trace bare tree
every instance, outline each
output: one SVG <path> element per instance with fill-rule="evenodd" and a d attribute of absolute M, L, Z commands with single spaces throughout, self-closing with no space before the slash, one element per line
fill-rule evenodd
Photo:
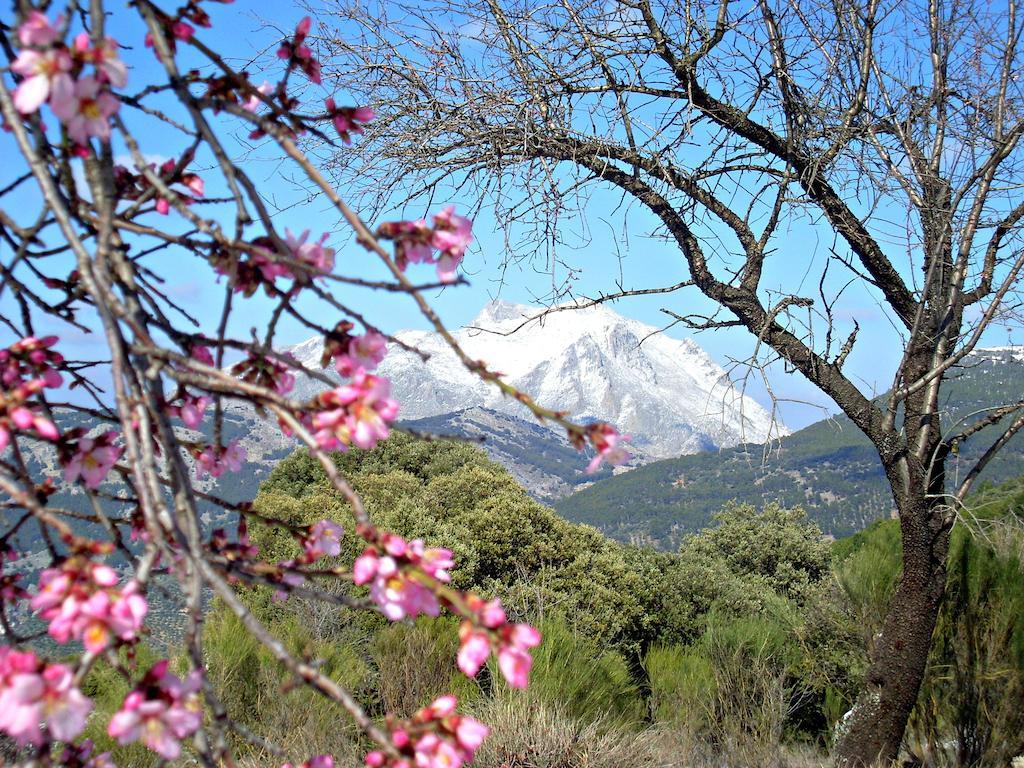
<path fill-rule="evenodd" d="M 321 42 L 329 49 L 326 75 L 382 113 L 357 155 L 337 157 L 334 171 L 373 180 L 373 203 L 393 203 L 400 189 L 454 186 L 496 210 L 496 217 L 543 227 L 547 244 L 566 215 L 584 215 L 590 189 L 607 186 L 657 221 L 658 232 L 673 242 L 689 272 L 688 282 L 645 292 L 699 291 L 720 309 L 708 317 L 671 311 L 677 322 L 699 330 L 741 325 L 754 335 L 758 347 L 783 360 L 827 394 L 872 441 L 885 468 L 902 528 L 903 572 L 869 668 L 865 689 L 835 747 L 838 763 L 858 766 L 895 758 L 920 685 L 945 580 L 948 539 L 958 508 L 989 460 L 1024 426 L 1024 401 L 1000 403 L 952 429 L 939 420 L 944 384 L 989 328 L 1014 310 L 1024 253 L 1021 247 L 1021 42 L 1015 2 L 860 0 L 677 0 L 544 0 L 458 0 L 435 4 L 331 3 L 317 8 L 338 24 Z M 903 351 L 889 395 L 878 400 L 843 366 L 858 344 L 858 325 L 834 311 L 844 287 L 852 284 L 875 298 Z M 955 485 L 946 475 L 947 460 L 967 438 L 990 442 Z M 788 229 L 808 221 L 830 247 L 794 248 Z M 780 292 L 763 275 L 781 261 L 802 281 Z M 634 293 L 609 279 L 609 291 L 589 300 L 608 300 Z M 551 255 L 517 249 L 509 259 Z"/>

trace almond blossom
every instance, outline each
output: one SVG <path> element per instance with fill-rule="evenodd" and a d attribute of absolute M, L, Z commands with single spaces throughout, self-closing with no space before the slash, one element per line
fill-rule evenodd
<path fill-rule="evenodd" d="M 168 671 L 168 660 L 162 660 L 154 665 L 146 674 L 137 688 L 128 694 L 121 708 L 112 718 L 108 727 L 108 734 L 123 745 L 138 741 L 166 760 L 176 760 L 181 754 L 181 740 L 193 734 L 203 724 L 198 693 L 202 685 L 201 672 L 194 670 L 184 682 Z"/>
<path fill-rule="evenodd" d="M 240 445 L 237 439 L 232 441 L 226 446 L 208 445 L 196 455 L 196 476 L 201 479 L 207 474 L 214 478 L 218 478 L 227 471 L 237 472 L 241 470 L 247 455 L 246 449 Z"/>
<path fill-rule="evenodd" d="M 467 218 L 454 213 L 454 206 L 447 206 L 439 213 L 434 215 L 435 230 L 432 239 L 432 245 L 441 252 L 437 264 L 437 272 L 440 279 L 445 282 L 450 282 L 455 279 L 458 267 L 464 256 L 466 248 L 472 241 L 472 222 Z"/>
<path fill-rule="evenodd" d="M 197 429 L 203 419 L 204 411 L 212 399 L 204 395 L 197 395 L 185 394 L 181 399 L 180 405 L 168 405 L 165 410 L 169 416 L 177 416 L 190 429 Z"/>
<path fill-rule="evenodd" d="M 63 355 L 50 348 L 59 340 L 57 336 L 50 336 L 40 339 L 30 335 L 16 342 L 6 349 L 0 349 L 0 382 L 5 387 L 13 387 L 34 379 L 40 379 L 44 388 L 55 388 L 61 386 L 63 378 L 54 366 L 60 366 L 64 361 Z"/>
<path fill-rule="evenodd" d="M 377 230 L 377 237 L 395 241 L 395 261 L 398 268 L 404 271 L 410 263 L 432 263 L 436 265 L 437 273 L 442 282 L 452 282 L 456 279 L 457 269 L 463 258 L 467 247 L 472 241 L 472 222 L 467 218 L 454 213 L 454 206 L 448 206 L 433 216 L 433 228 L 423 220 L 419 220 L 383 223 Z"/>
<path fill-rule="evenodd" d="M 61 644 L 73 639 L 82 641 L 88 651 L 101 652 L 115 638 L 123 642 L 130 642 L 136 639 L 148 611 L 148 603 L 137 582 L 129 581 L 122 590 L 115 588 L 119 580 L 115 571 L 107 565 L 92 562 L 81 556 L 75 556 L 64 561 L 60 567 L 46 569 L 41 573 L 36 593 L 29 604 L 43 619 L 49 622 L 48 634 Z"/>
<path fill-rule="evenodd" d="M 370 596 L 386 617 L 393 621 L 416 617 L 421 614 L 436 616 L 440 613 L 440 602 L 432 590 L 415 577 L 417 570 L 443 583 L 450 581 L 448 570 L 454 565 L 451 550 L 437 548 L 426 548 L 422 540 L 417 539 L 407 543 L 402 537 L 391 533 L 380 534 L 378 543 L 367 547 L 353 564 L 353 582 L 357 585 L 370 585 Z"/>
<path fill-rule="evenodd" d="M 44 664 L 31 652 L 21 652 L 7 646 L 0 646 L 0 729 L 8 734 L 19 746 L 40 745 L 48 739 L 67 741 L 76 737 L 83 729 L 93 705 L 74 684 L 72 669 L 62 664 Z"/>
<path fill-rule="evenodd" d="M 48 16 L 37 10 L 32 10 L 27 13 L 24 22 L 18 27 L 18 39 L 22 46 L 31 47 L 43 47 L 50 46 L 58 37 L 58 30 L 49 21 Z M 57 16 L 56 26 L 63 24 L 64 16 Z"/>
<path fill-rule="evenodd" d="M 118 47 L 116 41 L 111 38 L 106 38 L 100 41 L 95 47 L 91 45 L 91 40 L 88 33 L 82 31 L 74 40 L 72 51 L 76 58 L 84 62 L 93 64 L 97 71 L 97 78 L 115 87 L 122 88 L 127 84 L 128 72 L 126 65 L 118 56 Z"/>
<path fill-rule="evenodd" d="M 368 753 L 364 761 L 367 768 L 410 768 L 414 765 L 418 768 L 458 768 L 471 762 L 477 750 L 489 733 L 488 727 L 471 717 L 457 714 L 457 698 L 448 694 L 439 698 L 430 705 L 418 711 L 407 721 L 396 721 L 390 718 L 387 724 L 390 732 L 392 745 L 400 756 L 395 758 L 380 750 L 375 750 Z"/>
<path fill-rule="evenodd" d="M 44 440 L 55 441 L 60 437 L 59 432 L 51 420 L 42 414 L 35 408 L 17 404 L 21 400 L 28 399 L 22 392 L 27 387 L 20 387 L 13 393 L 14 397 L 0 398 L 0 406 L 9 406 L 6 414 L 0 413 L 0 451 L 5 450 L 15 430 L 25 432 L 31 430 Z M 2 402 L 5 398 L 9 403 Z"/>
<path fill-rule="evenodd" d="M 93 76 L 84 76 L 73 83 L 69 80 L 56 80 L 50 102 L 51 107 L 59 119 L 66 125 L 69 137 L 80 146 L 84 146 L 93 135 L 106 143 L 110 139 L 110 117 L 120 109 L 120 100 L 110 92 L 98 78 Z"/>
<path fill-rule="evenodd" d="M 318 395 L 318 404 L 321 409 L 313 415 L 312 422 L 315 437 L 320 447 L 326 450 L 347 450 L 350 445 L 369 450 L 379 441 L 387 438 L 389 434 L 388 424 L 397 417 L 398 403 L 388 397 L 390 386 L 388 380 L 357 370 L 350 383 Z"/>
<path fill-rule="evenodd" d="M 100 486 L 113 466 L 114 466 L 124 449 L 113 444 L 119 434 L 113 431 L 108 431 L 93 438 L 86 437 L 77 441 L 75 452 L 65 466 L 65 482 L 74 483 L 81 477 L 87 488 L 94 490 Z"/>
<path fill-rule="evenodd" d="M 27 115 L 36 112 L 54 93 L 66 94 L 73 91 L 74 83 L 69 73 L 72 65 L 71 57 L 65 49 L 54 49 L 41 51 L 29 50 L 22 51 L 10 67 L 11 71 L 25 78 L 15 90 L 13 98 L 16 109 L 21 113 Z"/>
<path fill-rule="evenodd" d="M 325 106 L 335 128 L 343 142 L 347 145 L 352 145 L 351 134 L 361 135 L 365 132 L 362 124 L 368 123 L 374 119 L 376 113 L 369 107 L 337 107 L 333 97 L 325 99 Z"/>
<path fill-rule="evenodd" d="M 460 630 L 460 648 L 457 658 L 457 664 L 460 670 L 469 677 L 474 677 L 489 657 L 492 650 L 496 650 L 499 668 L 509 685 L 515 688 L 526 688 L 533 661 L 528 650 L 539 645 L 541 638 L 539 631 L 527 624 L 509 624 L 499 600 L 485 602 L 472 594 L 466 598 L 473 613 L 463 621 Z"/>
<path fill-rule="evenodd" d="M 321 520 L 311 527 L 309 535 L 303 542 L 307 557 L 312 561 L 322 556 L 335 557 L 339 555 L 341 550 L 341 538 L 344 532 L 342 526 L 330 520 Z"/>
<path fill-rule="evenodd" d="M 292 252 L 293 259 L 312 268 L 312 271 L 327 274 L 334 268 L 335 250 L 323 246 L 328 237 L 328 233 L 324 233 L 317 242 L 307 242 L 310 233 L 308 229 L 296 238 L 290 230 L 286 229 L 286 244 Z"/>
<path fill-rule="evenodd" d="M 602 462 L 606 461 L 613 466 L 624 464 L 631 460 L 632 456 L 620 443 L 629 439 L 628 436 L 620 435 L 611 425 L 600 423 L 589 426 L 587 430 L 587 438 L 597 452 L 587 466 L 586 471 L 589 475 L 596 472 Z"/>
<path fill-rule="evenodd" d="M 310 17 L 306 15 L 298 24 L 292 40 L 284 41 L 277 52 L 278 58 L 289 60 L 288 68 L 299 67 L 314 84 L 321 84 L 321 70 L 320 63 L 314 58 L 310 49 L 305 42 L 311 28 L 312 21 Z"/>
<path fill-rule="evenodd" d="M 366 333 L 349 339 L 345 353 L 337 356 L 335 360 L 335 367 L 340 376 L 351 377 L 359 370 L 370 371 L 376 368 L 383 360 L 387 353 L 387 338 L 376 331 L 367 331 Z"/>

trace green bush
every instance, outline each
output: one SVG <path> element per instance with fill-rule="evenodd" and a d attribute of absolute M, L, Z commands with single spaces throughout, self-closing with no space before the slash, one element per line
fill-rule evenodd
<path fill-rule="evenodd" d="M 528 707 L 532 701 L 540 701 L 583 723 L 603 722 L 621 727 L 634 727 L 645 719 L 646 707 L 638 687 L 632 678 L 624 659 L 616 652 L 603 649 L 590 640 L 574 632 L 561 620 L 551 619 L 540 623 L 543 641 L 533 653 L 534 661 L 529 688 L 524 691 L 513 691 L 503 684 L 499 684 L 499 694 Z M 492 670 L 492 676 L 497 676 L 497 670 Z"/>

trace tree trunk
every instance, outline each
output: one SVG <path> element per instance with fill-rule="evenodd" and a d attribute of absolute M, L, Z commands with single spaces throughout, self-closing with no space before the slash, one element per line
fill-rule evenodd
<path fill-rule="evenodd" d="M 949 528 L 941 498 L 928 498 L 925 492 L 927 482 L 895 495 L 901 523 L 903 571 L 873 652 L 863 691 L 843 727 L 835 747 L 836 764 L 842 768 L 858 768 L 877 765 L 887 766 L 898 757 L 905 729 L 925 673 L 931 640 L 946 582 L 946 564 L 949 542 Z M 891 481 L 896 468 L 886 468 Z"/>

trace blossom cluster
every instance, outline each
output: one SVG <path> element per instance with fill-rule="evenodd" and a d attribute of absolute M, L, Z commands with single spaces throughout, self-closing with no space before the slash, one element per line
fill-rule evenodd
<path fill-rule="evenodd" d="M 317 84 L 322 83 L 320 62 L 312 56 L 312 52 L 306 43 L 312 24 L 312 19 L 306 15 L 298 24 L 292 39 L 283 41 L 277 52 L 278 58 L 286 60 L 289 71 L 294 68 L 300 69 L 313 82 Z"/>
<path fill-rule="evenodd" d="M 29 336 L 16 342 L 6 349 L 0 349 L 0 452 L 6 449 L 14 433 L 18 431 L 32 431 L 41 438 L 52 441 L 59 439 L 59 432 L 54 423 L 29 401 L 46 388 L 55 388 L 61 386 L 63 379 L 56 367 L 63 363 L 63 355 L 49 348 L 56 343 L 57 337 L 51 336 L 40 339 Z"/>
<path fill-rule="evenodd" d="M 166 760 L 176 760 L 182 751 L 180 742 L 197 731 L 202 722 L 199 692 L 202 686 L 201 672 L 194 670 L 184 681 L 168 671 L 169 661 L 163 660 L 153 665 L 136 688 L 127 696 L 121 708 L 112 718 L 108 727 L 108 734 L 122 745 L 140 741 L 148 748 Z"/>
<path fill-rule="evenodd" d="M 168 159 L 158 167 L 154 164 L 149 164 L 149 169 L 158 175 L 167 187 L 179 185 L 188 191 L 174 190 L 179 200 L 188 206 L 205 195 L 205 182 L 199 174 L 185 170 L 191 158 L 187 155 L 178 160 Z M 115 190 L 121 200 L 136 200 L 151 192 L 153 186 L 145 174 L 138 174 L 121 165 L 115 165 L 113 171 Z M 168 215 L 171 207 L 171 201 L 158 194 L 155 205 L 156 212 L 163 215 Z"/>
<path fill-rule="evenodd" d="M 68 741 L 81 734 L 93 704 L 75 685 L 72 669 L 63 664 L 46 664 L 30 651 L 22 652 L 7 646 L 0 646 L 0 729 L 12 738 L 19 746 L 32 745 L 39 746 L 49 739 Z"/>
<path fill-rule="evenodd" d="M 130 642 L 136 639 L 148 610 L 148 604 L 136 581 L 130 581 L 122 588 L 116 588 L 120 578 L 113 569 L 106 565 L 94 562 L 84 555 L 75 555 L 64 561 L 59 567 L 46 569 L 41 573 L 37 590 L 30 603 L 43 619 L 49 622 L 48 634 L 60 643 L 79 639 L 88 651 L 98 653 L 107 647 L 113 639 Z"/>
<path fill-rule="evenodd" d="M 94 136 L 106 142 L 110 137 L 110 118 L 120 109 L 120 100 L 111 92 L 110 87 L 123 88 L 127 83 L 128 69 L 118 56 L 118 44 L 113 38 L 104 38 L 94 44 L 88 33 L 82 32 L 75 37 L 70 47 L 60 41 L 63 17 L 59 17 L 55 25 L 41 12 L 32 9 L 18 29 L 18 37 L 22 50 L 10 70 L 23 78 L 14 94 L 15 107 L 24 115 L 34 114 L 45 103 L 49 103 L 53 112 L 64 125 L 71 140 L 81 148 Z M 93 74 L 83 74 L 85 66 L 93 66 Z"/>
<path fill-rule="evenodd" d="M 471 717 L 456 713 L 457 698 L 448 694 L 437 699 L 430 705 L 420 710 L 408 721 L 396 721 L 389 719 L 388 724 L 392 747 L 401 756 L 396 758 L 381 750 L 370 751 L 365 759 L 365 765 L 369 768 L 457 768 L 471 762 L 475 753 L 489 733 L 488 727 Z"/>
<path fill-rule="evenodd" d="M 293 281 L 292 291 L 313 277 L 330 274 L 335 262 L 335 250 L 324 246 L 328 235 L 324 233 L 317 241 L 309 241 L 310 231 L 306 230 L 297 236 L 287 229 L 284 242 L 276 242 L 272 237 L 264 236 L 254 238 L 242 255 L 234 251 L 220 250 L 214 252 L 212 262 L 215 272 L 227 277 L 234 291 L 247 297 L 251 296 L 262 286 L 265 292 L 272 296 L 281 292 L 276 283 L 279 278 Z"/>
<path fill-rule="evenodd" d="M 526 688 L 533 661 L 529 649 L 539 645 L 541 638 L 537 629 L 528 624 L 510 623 L 499 600 L 484 601 L 475 595 L 466 595 L 467 608 L 460 630 L 460 649 L 456 660 L 461 671 L 469 677 L 475 676 L 494 650 L 497 656 L 500 671 L 510 686 L 517 688 Z"/>
<path fill-rule="evenodd" d="M 439 279 L 443 282 L 453 282 L 457 275 L 457 270 L 472 239 L 472 223 L 468 218 L 455 214 L 453 206 L 448 206 L 433 216 L 432 227 L 424 219 L 383 223 L 377 230 L 377 237 L 395 242 L 395 263 L 404 272 L 410 263 L 435 264 Z"/>
<path fill-rule="evenodd" d="M 208 474 L 214 478 L 218 478 L 227 471 L 236 472 L 240 471 L 246 459 L 247 451 L 236 439 L 229 442 L 227 446 L 211 444 L 201 448 L 196 448 L 194 454 L 197 478 L 202 479 Z"/>
<path fill-rule="evenodd" d="M 320 449 L 346 451 L 351 446 L 369 450 L 389 436 L 389 425 L 397 417 L 398 403 L 390 397 L 390 384 L 388 380 L 358 369 L 350 382 L 319 394 L 315 400 L 310 422 L 316 440 Z"/>
<path fill-rule="evenodd" d="M 420 572 L 444 584 L 450 581 L 449 569 L 454 565 L 451 551 L 439 548 L 426 548 L 422 540 L 408 542 L 396 534 L 382 531 L 377 538 L 377 542 L 367 547 L 353 564 L 353 580 L 356 585 L 369 585 L 370 595 L 385 616 L 394 622 L 422 614 L 439 616 L 440 604 L 434 592 L 417 578 Z"/>

